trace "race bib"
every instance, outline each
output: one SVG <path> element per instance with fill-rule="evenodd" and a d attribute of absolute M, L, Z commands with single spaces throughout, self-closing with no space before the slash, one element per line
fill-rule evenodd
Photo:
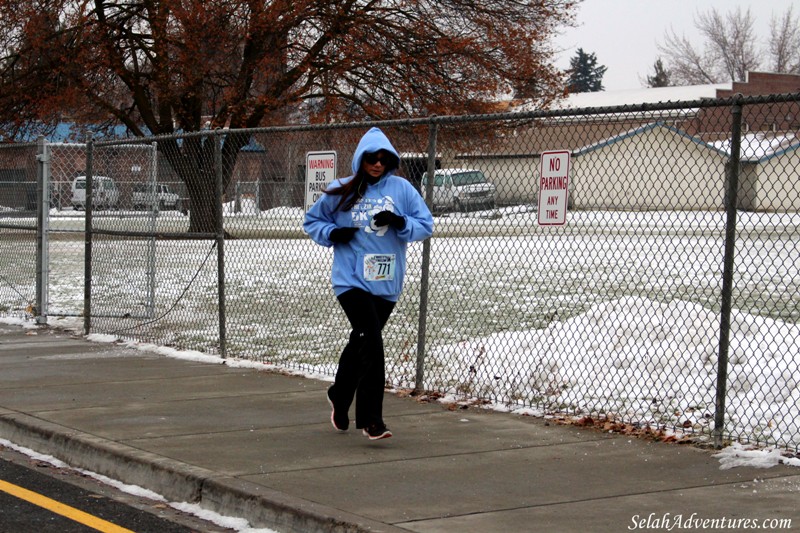
<path fill-rule="evenodd" d="M 367 281 L 389 281 L 394 280 L 395 273 L 396 259 L 395 254 L 366 254 L 364 257 L 364 279 Z"/>

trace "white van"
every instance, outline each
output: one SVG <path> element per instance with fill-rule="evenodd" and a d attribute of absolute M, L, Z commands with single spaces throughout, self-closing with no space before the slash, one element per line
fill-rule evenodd
<path fill-rule="evenodd" d="M 149 183 L 135 183 L 132 187 L 132 200 L 134 209 L 155 209 L 156 207 L 160 210 L 169 209 L 174 209 L 179 210 L 181 206 L 180 198 L 178 194 L 174 192 L 165 184 L 155 184 Z"/>
<path fill-rule="evenodd" d="M 457 168 L 458 169 L 439 169 L 435 171 L 433 189 L 433 211 L 465 211 L 471 209 L 493 209 L 495 205 L 495 186 L 487 180 L 482 170 Z M 427 172 L 422 176 L 421 191 L 425 198 L 427 187 Z"/>
<path fill-rule="evenodd" d="M 117 208 L 119 203 L 120 193 L 115 182 L 112 178 L 104 176 L 93 176 L 93 198 L 92 207 L 100 209 Z M 85 209 L 86 205 L 86 176 L 79 176 L 73 180 L 72 187 L 72 205 L 74 209 L 79 210 Z"/>

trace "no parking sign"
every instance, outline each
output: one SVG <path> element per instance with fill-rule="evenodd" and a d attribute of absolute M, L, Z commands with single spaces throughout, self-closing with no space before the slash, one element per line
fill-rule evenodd
<path fill-rule="evenodd" d="M 538 225 L 562 225 L 566 224 L 570 162 L 570 151 L 561 150 L 542 152 L 540 159 L 539 195 L 538 208 Z"/>

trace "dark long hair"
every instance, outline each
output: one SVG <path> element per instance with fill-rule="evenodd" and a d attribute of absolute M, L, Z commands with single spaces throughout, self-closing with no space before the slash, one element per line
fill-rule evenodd
<path fill-rule="evenodd" d="M 325 188 L 323 192 L 330 195 L 336 195 L 341 196 L 335 210 L 349 211 L 362 197 L 369 181 L 370 177 L 363 169 L 360 160 L 358 170 L 351 180 L 331 189 Z M 392 153 L 387 151 L 390 157 L 389 161 L 381 178 L 387 173 L 397 169 L 399 163 L 396 157 Z"/>

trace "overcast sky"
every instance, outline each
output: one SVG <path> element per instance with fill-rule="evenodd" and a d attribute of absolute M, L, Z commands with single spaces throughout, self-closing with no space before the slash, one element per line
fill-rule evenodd
<path fill-rule="evenodd" d="M 708 12 L 712 7 L 721 12 L 734 11 L 738 5 L 744 10 L 750 8 L 756 22 L 756 34 L 763 39 L 767 38 L 772 14 L 781 15 L 790 5 L 795 4 L 794 15 L 800 14 L 800 3 L 795 0 L 583 0 L 577 11 L 577 27 L 567 29 L 556 41 L 556 46 L 564 51 L 559 54 L 556 66 L 565 70 L 578 48 L 583 48 L 585 53 L 595 53 L 599 64 L 608 68 L 603 80 L 605 90 L 635 89 L 645 86 L 640 80 L 653 73 L 653 65 L 658 56 L 657 43 L 663 43 L 665 32 L 671 28 L 678 34 L 699 40 L 699 34 L 693 24 L 698 12 Z"/>

